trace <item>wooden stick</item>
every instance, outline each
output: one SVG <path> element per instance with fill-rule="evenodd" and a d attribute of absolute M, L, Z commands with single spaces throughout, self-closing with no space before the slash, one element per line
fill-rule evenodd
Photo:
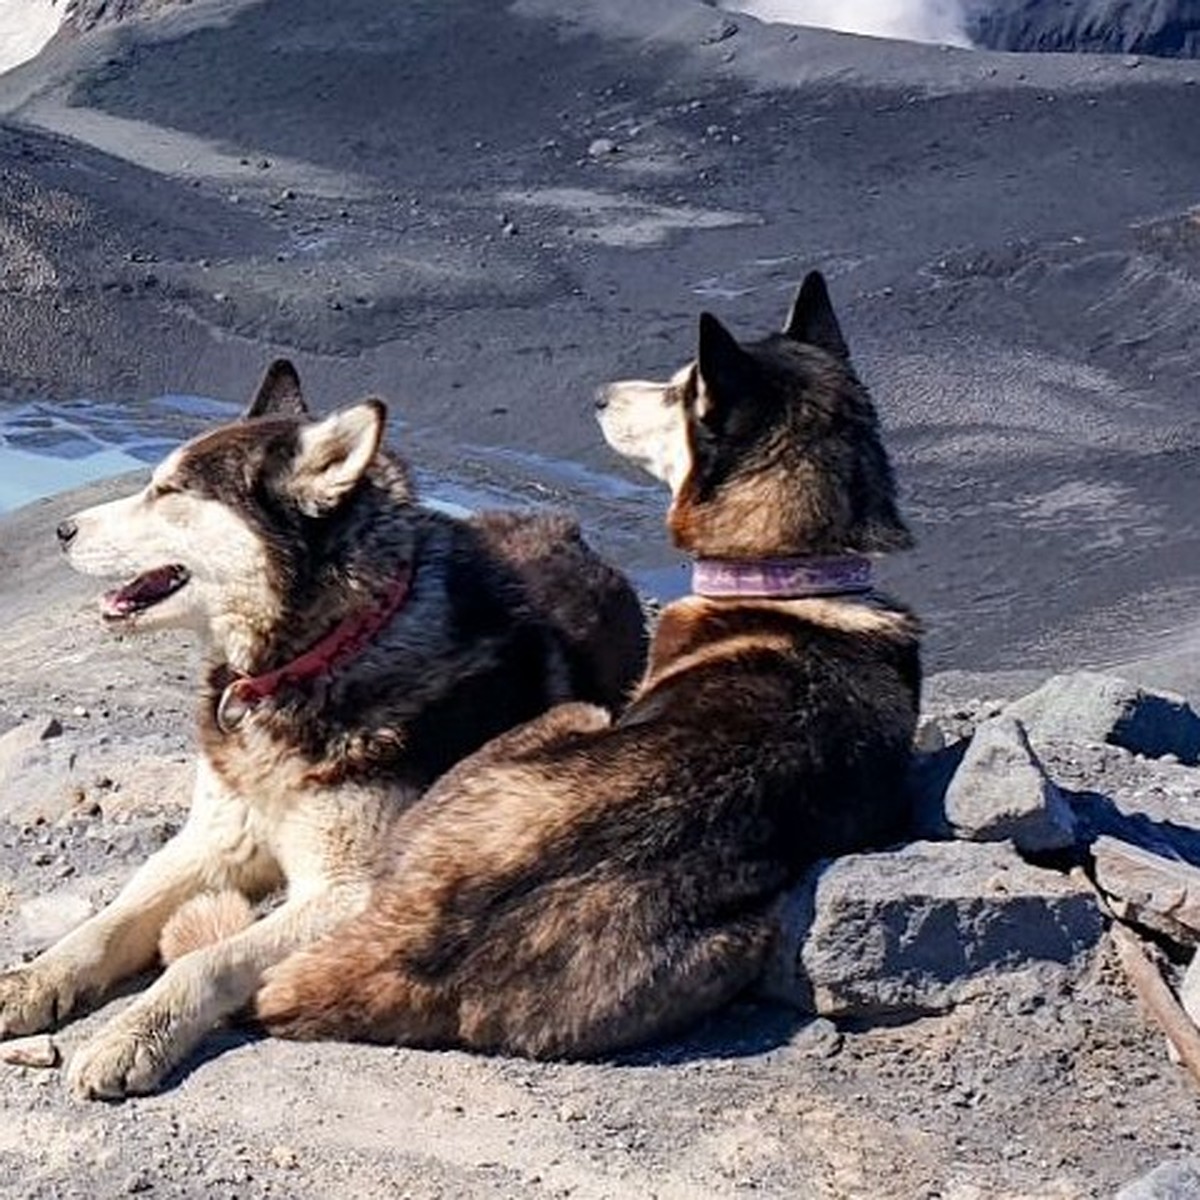
<path fill-rule="evenodd" d="M 1200 1084 L 1200 1030 L 1179 1003 L 1146 951 L 1142 939 L 1126 926 L 1114 922 L 1111 933 L 1122 966 L 1135 991 L 1176 1049 L 1181 1059 L 1196 1081 Z"/>

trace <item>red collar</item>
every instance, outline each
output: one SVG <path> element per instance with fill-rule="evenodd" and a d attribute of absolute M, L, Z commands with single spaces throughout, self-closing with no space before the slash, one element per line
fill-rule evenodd
<path fill-rule="evenodd" d="M 216 709 L 216 723 L 223 733 L 231 733 L 252 709 L 286 685 L 302 683 L 328 675 L 358 656 L 408 598 L 412 575 L 411 566 L 405 565 L 396 575 L 381 602 L 374 607 L 350 616 L 308 651 L 281 667 L 258 676 L 244 676 L 227 685 L 221 694 Z"/>

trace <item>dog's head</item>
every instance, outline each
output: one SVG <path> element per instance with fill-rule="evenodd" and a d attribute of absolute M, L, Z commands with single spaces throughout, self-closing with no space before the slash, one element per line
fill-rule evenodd
<path fill-rule="evenodd" d="M 245 663 L 267 642 L 306 581 L 328 566 L 317 552 L 367 479 L 381 472 L 390 485 L 395 467 L 376 463 L 387 414 L 383 402 L 371 398 L 316 421 L 308 418 L 294 370 L 285 362 L 273 364 L 243 417 L 187 442 L 158 465 L 144 488 L 134 494 L 81 511 L 58 526 L 58 539 L 73 568 L 93 576 L 126 576 L 128 581 L 101 596 L 100 609 L 107 622 L 125 629 L 192 628 L 209 638 L 231 663 Z"/>
<path fill-rule="evenodd" d="M 612 447 L 670 485 L 673 496 L 668 524 L 677 545 L 697 555 L 728 558 L 886 551 L 908 547 L 913 541 L 896 508 L 894 483 L 873 404 L 855 373 L 822 276 L 815 271 L 805 278 L 782 332 L 742 345 L 710 313 L 700 316 L 698 356 L 666 382 L 624 381 L 603 388 L 597 402 L 603 433 Z"/>

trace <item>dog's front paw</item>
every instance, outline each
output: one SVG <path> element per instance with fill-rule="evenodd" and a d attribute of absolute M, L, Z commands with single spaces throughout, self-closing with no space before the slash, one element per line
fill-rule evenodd
<path fill-rule="evenodd" d="M 68 1067 L 68 1082 L 71 1089 L 78 1097 L 85 1099 L 119 1100 L 131 1095 L 143 1094 L 153 1091 L 172 1065 L 161 1040 L 137 1023 L 118 1019 L 104 1029 L 76 1052 Z"/>
<path fill-rule="evenodd" d="M 40 1033 L 52 1027 L 73 1008 L 75 996 L 69 980 L 44 969 L 39 969 L 36 964 L 0 974 L 0 1038 Z"/>

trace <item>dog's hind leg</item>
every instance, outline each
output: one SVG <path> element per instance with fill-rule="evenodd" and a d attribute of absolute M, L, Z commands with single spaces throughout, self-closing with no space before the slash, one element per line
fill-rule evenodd
<path fill-rule="evenodd" d="M 86 1000 L 97 1000 L 121 980 L 153 964 L 162 927 L 178 906 L 202 891 L 231 887 L 261 894 L 280 884 L 278 868 L 254 840 L 248 827 L 246 807 L 222 786 L 201 761 L 190 816 L 183 829 L 139 869 L 113 902 L 24 967 L 0 974 L 0 1038 L 38 1032 L 61 1022 Z"/>
<path fill-rule="evenodd" d="M 254 1022 L 272 1036 L 301 1040 L 344 1040 L 427 1047 L 447 1045 L 457 1042 L 458 1014 L 453 995 L 434 981 L 421 980 L 402 966 L 396 929 L 386 916 L 369 910 L 307 950 L 291 956 L 270 971 L 254 1000 Z"/>
<path fill-rule="evenodd" d="M 171 965 L 161 977 L 75 1054 L 67 1071 L 72 1090 L 84 1098 L 116 1099 L 153 1090 L 219 1020 L 238 1011 L 250 1001 L 269 967 L 357 913 L 365 902 L 370 887 L 365 880 L 309 892 L 302 898 L 291 899 L 243 931 L 185 955 Z"/>

